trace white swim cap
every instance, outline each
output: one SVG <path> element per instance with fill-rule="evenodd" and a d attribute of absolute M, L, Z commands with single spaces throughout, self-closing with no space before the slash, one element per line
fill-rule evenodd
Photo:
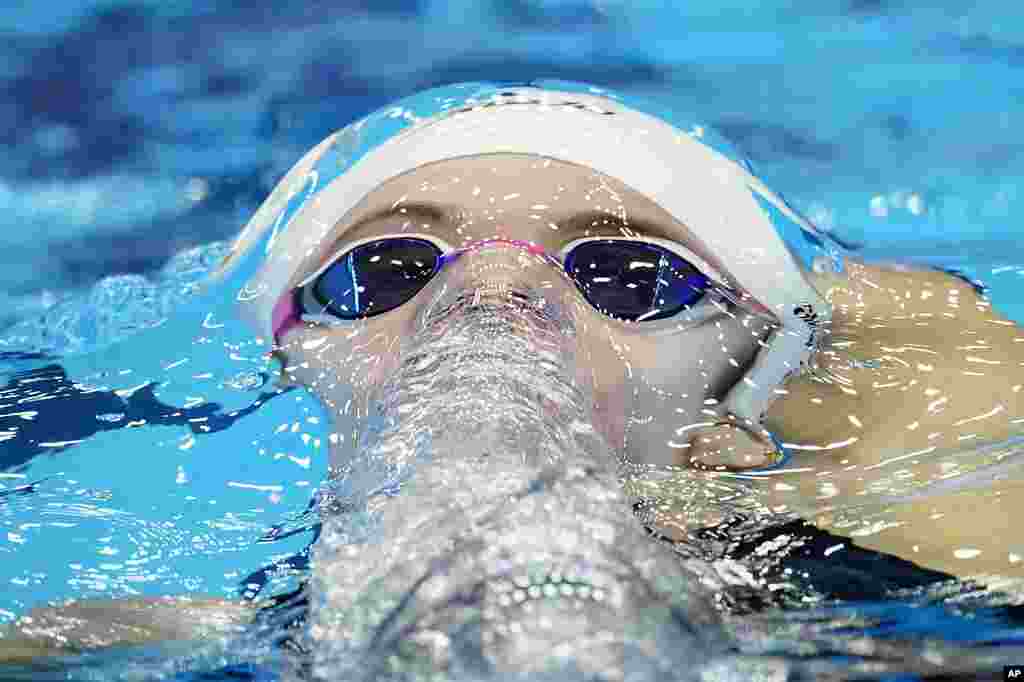
<path fill-rule="evenodd" d="M 841 268 L 838 248 L 761 181 L 746 162 L 709 129 L 694 123 L 669 123 L 663 116 L 651 115 L 649 105 L 626 104 L 623 97 L 595 87 L 578 84 L 536 82 L 513 86 L 484 83 L 459 84 L 425 91 L 380 110 L 330 136 L 307 154 L 284 178 L 239 235 L 233 253 L 247 252 L 261 242 L 267 258 L 239 297 L 242 316 L 269 338 L 273 338 L 275 305 L 286 292 L 291 275 L 314 246 L 365 196 L 389 179 L 436 161 L 494 153 L 531 154 L 584 166 L 617 179 L 657 203 L 692 232 L 754 299 L 753 309 L 774 317 L 780 326 L 726 400 L 735 415 L 759 422 L 777 386 L 812 353 L 816 327 L 829 319 L 830 307 L 803 276 L 815 257 L 827 257 Z"/>

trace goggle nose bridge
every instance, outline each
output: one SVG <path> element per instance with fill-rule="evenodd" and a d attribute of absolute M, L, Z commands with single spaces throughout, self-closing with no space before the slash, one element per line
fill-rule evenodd
<path fill-rule="evenodd" d="M 462 255 L 493 246 L 507 245 L 525 250 L 534 255 L 542 257 L 550 261 L 555 260 L 543 247 L 533 242 L 499 237 L 495 237 L 476 241 L 442 255 L 439 264 L 439 268 L 457 260 Z"/>

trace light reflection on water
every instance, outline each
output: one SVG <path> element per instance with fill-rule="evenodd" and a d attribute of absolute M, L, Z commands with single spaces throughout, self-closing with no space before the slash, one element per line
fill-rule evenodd
<path fill-rule="evenodd" d="M 9 420 L 15 436 L 3 444 L 4 472 L 0 514 L 7 540 L 0 549 L 17 560 L 2 562 L 5 622 L 35 606 L 56 600 L 128 598 L 191 594 L 234 599 L 251 589 L 246 582 L 262 566 L 275 568 L 256 577 L 258 585 L 274 592 L 295 583 L 294 571 L 283 561 L 304 547 L 310 536 L 303 515 L 326 463 L 319 459 L 321 409 L 307 397 L 277 390 L 268 374 L 262 345 L 241 326 L 226 322 L 208 297 L 182 288 L 182 278 L 169 274 L 156 285 L 163 293 L 155 297 L 136 287 L 97 312 L 94 297 L 67 302 L 49 318 L 54 333 L 21 346 L 44 354 L 36 359 L 5 358 L 6 398 L 27 402 L 39 415 Z M 190 268 L 167 268 L 191 281 L 200 281 L 223 254 L 223 244 L 213 244 L 207 253 L 188 253 L 179 260 Z M 172 315 L 153 328 L 153 304 L 175 298 Z M 88 339 L 81 336 L 81 322 L 92 319 L 98 325 Z M 72 349 L 68 357 L 47 356 L 63 346 Z M 64 339 L 55 347 L 47 345 L 49 339 Z M 268 543 L 268 533 L 282 539 Z"/>
<path fill-rule="evenodd" d="M 196 593 L 233 597 L 253 569 L 287 559 L 310 539 L 302 517 L 309 495 L 321 481 L 328 436 L 322 411 L 303 391 L 277 394 L 259 346 L 225 314 L 200 306 L 111 350 L 62 362 L 77 391 L 69 399 L 90 406 L 95 430 L 69 434 L 70 416 L 50 424 L 18 414 L 12 423 L 42 424 L 48 445 L 31 460 L 6 469 L 0 511 L 6 537 L 3 551 L 16 559 L 5 563 L 5 621 L 48 599 Z M 1013 661 L 1016 649 L 966 652 L 946 644 L 901 643 L 880 638 L 890 631 L 950 638 L 958 612 L 970 614 L 974 626 L 965 640 L 1020 642 L 1020 633 L 1000 618 L 997 608 L 1018 603 L 1020 587 L 1012 578 L 986 582 L 955 582 L 903 592 L 899 602 L 829 606 L 808 581 L 771 572 L 779 547 L 740 562 L 728 559 L 729 534 L 718 538 L 694 537 L 675 547 L 679 563 L 673 594 L 702 605 L 689 615 L 697 623 L 715 611 L 722 622 L 705 621 L 701 635 L 716 644 L 681 647 L 671 655 L 707 664 L 708 679 L 748 679 L 751 673 L 841 677 L 863 673 L 867 664 L 835 660 L 835 655 L 862 658 L 883 669 L 949 673 Z M 890 528 L 910 497 L 942 493 L 1009 497 L 1018 486 L 1016 445 L 960 451 L 914 468 L 914 476 L 878 475 L 856 505 L 846 505 L 816 519 L 828 528 Z M 785 513 L 766 507 L 761 489 L 778 486 L 776 478 L 683 471 L 624 473 L 627 494 L 648 501 L 640 516 L 649 521 L 721 511 L 747 519 L 733 529 L 739 534 L 762 526 L 763 517 L 820 514 L 827 503 L 789 495 Z M 84 680 L 140 676 L 256 661 L 285 675 L 290 669 L 265 643 L 279 635 L 258 631 L 260 636 L 231 637 L 201 652 L 159 648 L 127 654 L 129 663 L 111 652 L 77 658 L 73 668 Z M 438 535 L 399 537 L 386 533 L 388 512 L 394 525 L 425 509 L 412 494 L 386 502 L 367 532 L 371 548 L 330 570 L 357 573 L 359 565 L 379 571 L 383 555 L 399 562 L 398 583 L 414 568 L 391 553 L 404 542 L 430 546 Z M 604 517 L 613 534 L 629 517 L 606 511 L 611 498 L 589 502 L 583 495 L 578 518 Z M 628 540 L 628 557 L 649 556 L 656 566 L 673 553 L 647 538 Z M 297 585 L 294 573 L 284 562 L 263 595 Z M 566 583 L 565 579 L 518 586 L 512 578 L 511 596 Z M 417 639 L 416 652 L 445 650 L 433 634 Z M 426 489 L 433 493 L 449 471 L 427 467 L 421 476 L 434 475 Z M 407 426 L 421 434 L 430 418 L 441 413 L 437 405 Z M 159 387 L 152 403 L 131 403 L 149 382 Z M 493 482 L 505 466 L 462 471 Z M 59 666 L 25 673 L 38 680 L 67 671 Z M 118 396 L 122 407 L 89 403 L 99 394 Z M 432 445 L 435 451 L 461 441 L 451 433 Z M 342 517 L 333 517 L 327 540 L 336 536 Z M 339 653 L 326 646 L 318 651 L 322 662 Z M 289 536 L 279 544 L 258 542 L 269 535 Z M 445 526 L 432 517 L 423 522 L 439 533 Z M 515 451 L 517 440 L 497 440 L 500 446 Z M 330 584 L 342 584 L 346 577 L 328 572 Z M 458 361 L 455 367 L 472 375 L 472 365 Z M 491 462 L 507 462 L 498 447 Z M 566 538 L 578 537 L 579 528 L 568 528 Z M 460 413 L 449 403 L 449 421 Z M 549 520 L 537 537 L 551 532 Z M 437 434 L 445 422 L 429 424 Z M 39 407 L 47 395 L 33 395 Z"/>

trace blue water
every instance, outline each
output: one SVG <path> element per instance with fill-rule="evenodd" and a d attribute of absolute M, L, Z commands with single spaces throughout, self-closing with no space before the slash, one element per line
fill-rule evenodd
<path fill-rule="evenodd" d="M 59 361 L 76 396 L 59 422 L 42 425 L 5 407 L 0 427 L 39 425 L 47 444 L 31 450 L 0 442 L 0 624 L 42 603 L 70 598 L 200 593 L 235 598 L 256 588 L 270 592 L 293 588 L 298 579 L 288 560 L 311 540 L 305 511 L 326 467 L 322 409 L 301 391 L 278 394 L 266 380 L 252 334 L 201 296 L 199 283 L 276 181 L 310 145 L 370 110 L 418 89 L 451 81 L 548 77 L 592 82 L 694 112 L 731 138 L 768 182 L 820 226 L 871 257 L 910 260 L 960 269 L 990 286 L 994 307 L 1024 323 L 1024 255 L 1018 239 L 1024 207 L 1021 70 L 1024 66 L 1024 17 L 1013 3 L 910 3 L 891 0 L 834 0 L 802 8 L 787 2 L 664 3 L 612 0 L 380 0 L 270 4 L 231 2 L 107 2 L 99 0 L 0 7 L 0 136 L 5 158 L 0 174 L 0 380 Z M 953 594 L 850 606 L 864 634 L 1022 644 L 1021 615 L 978 587 L 963 586 Z M 89 385 L 135 405 L 89 403 Z M 148 420 L 142 428 L 123 427 L 137 417 Z M 141 399 L 151 380 L 153 400 Z"/>

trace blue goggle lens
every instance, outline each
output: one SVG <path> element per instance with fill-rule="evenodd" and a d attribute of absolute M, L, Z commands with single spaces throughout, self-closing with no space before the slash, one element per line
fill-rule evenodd
<path fill-rule="evenodd" d="M 426 285 L 438 270 L 442 257 L 442 251 L 431 242 L 421 239 L 400 237 L 382 239 L 358 246 L 341 257 L 320 276 L 313 287 L 313 295 L 330 313 L 343 319 L 360 319 L 387 312 L 407 302 Z"/>
<path fill-rule="evenodd" d="M 704 296 L 711 281 L 693 265 L 671 250 L 653 243 L 616 240 L 596 240 L 582 243 L 571 250 L 565 260 L 565 268 L 589 303 L 602 312 L 614 318 L 635 321 L 647 321 L 667 318 L 696 303 Z"/>

